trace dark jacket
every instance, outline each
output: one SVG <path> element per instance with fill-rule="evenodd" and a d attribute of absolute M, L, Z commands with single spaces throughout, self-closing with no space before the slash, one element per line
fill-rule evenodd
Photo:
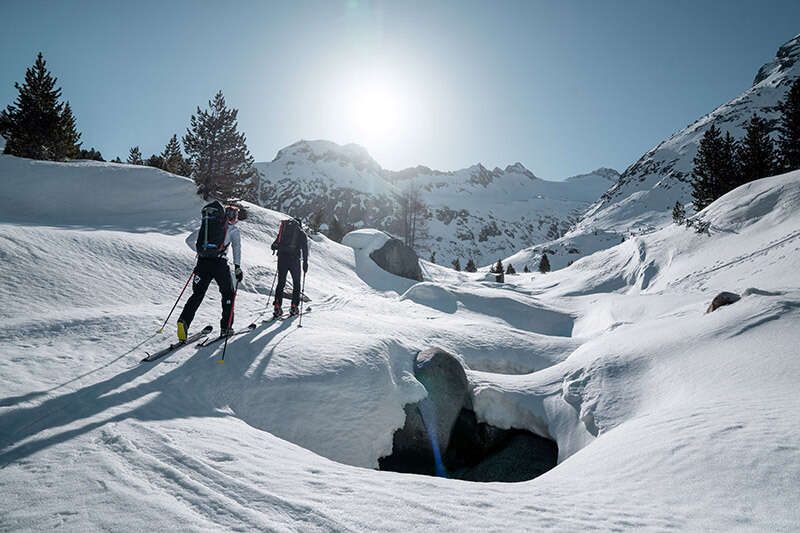
<path fill-rule="evenodd" d="M 273 251 L 277 250 L 279 256 L 299 260 L 302 256 L 304 264 L 308 262 L 308 240 L 306 235 L 299 224 L 293 221 L 284 221 L 281 225 L 277 237 L 270 247 Z M 285 228 L 287 224 L 294 224 L 293 232 Z M 292 233 L 287 238 L 287 233 Z"/>

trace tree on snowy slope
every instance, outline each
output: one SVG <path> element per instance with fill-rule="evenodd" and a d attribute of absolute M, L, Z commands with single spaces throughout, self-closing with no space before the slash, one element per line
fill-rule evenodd
<path fill-rule="evenodd" d="M 543 253 L 538 266 L 538 269 L 540 273 L 546 273 L 550 271 L 551 269 L 550 263 L 546 253 Z"/>
<path fill-rule="evenodd" d="M 191 174 L 204 196 L 215 196 L 221 198 L 237 197 L 248 200 L 255 200 L 255 191 L 256 171 L 253 158 L 247 148 L 245 134 L 238 132 L 238 109 L 227 108 L 222 91 L 219 91 L 209 103 L 209 110 L 202 110 L 198 107 L 196 113 L 192 115 L 190 125 L 182 140 L 191 164 Z"/>
<path fill-rule="evenodd" d="M 102 155 L 100 151 L 93 147 L 88 150 L 82 149 L 78 152 L 76 159 L 86 160 L 90 160 L 104 162 L 105 160 Z"/>
<path fill-rule="evenodd" d="M 779 155 L 781 168 L 785 171 L 800 169 L 800 77 L 793 83 L 785 99 L 779 106 L 782 115 L 780 120 L 779 129 L 780 134 L 778 139 Z"/>
<path fill-rule="evenodd" d="M 477 272 L 477 268 L 475 263 L 473 259 L 469 258 L 466 266 L 465 269 L 466 272 Z"/>
<path fill-rule="evenodd" d="M 18 94 L 15 102 L 0 113 L 0 133 L 6 140 L 5 153 L 22 157 L 43 160 L 60 160 L 77 157 L 80 147 L 80 134 L 77 130 L 74 117 L 69 103 L 60 103 L 61 89 L 56 87 L 57 80 L 47 69 L 43 55 L 39 53 L 33 66 L 26 69 L 24 85 L 15 84 Z"/>
<path fill-rule="evenodd" d="M 139 146 L 135 146 L 130 149 L 129 154 L 127 161 L 128 164 L 139 165 L 144 165 L 144 163 L 141 152 Z"/>
<path fill-rule="evenodd" d="M 506 274 L 515 274 L 517 273 L 515 269 L 511 263 L 509 263 L 506 269 Z"/>
<path fill-rule="evenodd" d="M 693 161 L 694 167 L 692 175 L 692 195 L 694 208 L 699 211 L 727 192 L 736 187 L 739 180 L 736 158 L 737 148 L 737 143 L 728 132 L 723 139 L 720 130 L 713 124 L 704 134 L 700 141 L 698 149 Z"/>
<path fill-rule="evenodd" d="M 144 163 L 145 165 L 150 167 L 162 169 L 164 163 L 162 157 L 157 154 L 152 154 Z"/>
<path fill-rule="evenodd" d="M 414 248 L 417 238 L 424 238 L 425 234 L 425 216 L 427 207 L 422 199 L 421 188 L 415 182 L 410 182 L 395 198 L 399 207 L 404 243 L 411 248 Z"/>
<path fill-rule="evenodd" d="M 176 135 L 174 134 L 163 151 L 160 156 L 161 160 L 161 168 L 166 171 L 181 176 L 189 176 L 191 172 L 191 165 L 184 157 L 181 150 L 181 147 Z"/>
<path fill-rule="evenodd" d="M 682 225 L 686 218 L 686 214 L 685 209 L 683 205 L 680 201 L 676 201 L 673 207 L 672 213 L 672 217 L 675 224 Z"/>
<path fill-rule="evenodd" d="M 461 267 L 460 260 L 459 258 L 455 258 L 457 259 L 453 260 L 451 264 L 452 264 L 453 269 L 457 271 L 461 271 Z"/>
<path fill-rule="evenodd" d="M 740 170 L 739 180 L 736 186 L 772 175 L 777 171 L 774 143 L 770 137 L 770 127 L 766 120 L 754 114 L 747 125 L 746 134 L 739 146 L 738 155 Z"/>

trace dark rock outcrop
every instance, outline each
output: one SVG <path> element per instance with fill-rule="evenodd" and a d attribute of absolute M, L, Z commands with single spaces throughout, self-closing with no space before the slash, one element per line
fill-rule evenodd
<path fill-rule="evenodd" d="M 406 246 L 400 239 L 391 238 L 381 248 L 370 253 L 370 258 L 384 270 L 395 275 L 418 281 L 422 281 L 423 279 L 418 257 L 414 250 Z"/>
<path fill-rule="evenodd" d="M 415 375 L 428 391 L 428 397 L 421 402 L 405 406 L 406 424 L 394 434 L 393 454 L 379 460 L 380 470 L 429 475 L 444 475 L 451 478 L 471 481 L 488 482 L 492 481 L 513 482 L 531 480 L 557 465 L 558 451 L 556 442 L 521 429 L 503 429 L 478 421 L 472 409 L 466 374 L 458 358 L 443 350 L 432 348 L 420 353 L 417 357 Z M 438 443 L 439 455 L 435 455 L 433 441 Z"/>
<path fill-rule="evenodd" d="M 738 294 L 730 292 L 722 292 L 716 295 L 707 309 L 706 313 L 710 313 L 722 306 L 729 305 L 734 303 L 741 299 Z"/>
<path fill-rule="evenodd" d="M 455 356 L 441 349 L 431 348 L 419 353 L 415 365 L 415 376 L 425 387 L 428 393 L 428 397 L 417 404 L 405 405 L 406 421 L 404 427 L 397 431 L 394 437 L 393 456 L 406 462 L 429 462 L 433 456 L 434 451 L 426 420 L 431 425 L 430 432 L 436 436 L 439 448 L 442 452 L 447 449 L 453 428 L 461 410 L 468 398 L 468 384 L 465 372 L 461 364 Z"/>

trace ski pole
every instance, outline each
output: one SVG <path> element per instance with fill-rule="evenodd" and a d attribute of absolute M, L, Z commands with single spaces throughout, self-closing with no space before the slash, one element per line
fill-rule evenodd
<path fill-rule="evenodd" d="M 300 299 L 300 308 L 298 328 L 302 328 L 302 321 L 303 311 L 302 313 L 304 299 L 303 301 L 303 298 Z M 304 291 L 306 275 L 306 274 L 305 270 L 303 273 L 302 282 L 301 293 L 304 297 Z"/>
<path fill-rule="evenodd" d="M 277 277 L 278 271 L 276 266 L 271 287 L 268 296 L 268 300 L 267 304 L 269 307 L 269 302 L 273 295 L 274 288 Z"/>
<path fill-rule="evenodd" d="M 164 322 L 157 332 L 158 333 L 163 333 L 164 328 L 175 309 L 183 294 L 191 281 L 194 278 L 195 274 L 194 268 L 191 273 L 189 278 L 181 291 L 172 308 Z"/>
<path fill-rule="evenodd" d="M 239 282 L 237 280 L 232 298 L 231 309 L 227 326 L 228 331 L 231 328 L 234 314 L 235 304 L 236 295 L 238 291 L 238 286 Z M 226 335 L 224 343 L 223 351 L 221 357 L 218 361 L 219 364 L 223 364 L 227 347 L 229 335 Z"/>

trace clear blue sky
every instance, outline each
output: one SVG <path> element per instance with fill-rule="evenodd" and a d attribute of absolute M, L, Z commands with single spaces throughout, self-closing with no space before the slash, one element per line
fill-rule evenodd
<path fill-rule="evenodd" d="M 9 104 L 16 94 L 13 87 L 41 49 L 74 109 L 85 145 L 99 148 L 106 158 L 126 157 L 130 145 L 140 145 L 146 156 L 161 149 L 173 133 L 184 134 L 191 113 L 222 88 L 230 105 L 240 110 L 240 125 L 257 160 L 271 160 L 279 149 L 300 138 L 362 143 L 384 167 L 395 169 L 422 164 L 447 171 L 480 162 L 493 167 L 520 161 L 541 177 L 560 178 L 608 165 L 621 171 L 657 142 L 749 87 L 759 66 L 772 58 L 780 45 L 800 32 L 800 0 L 726 1 L 484 1 L 422 2 L 339 0 L 317 2 L 215 1 L 1 1 L 0 6 L 0 105 Z"/>

